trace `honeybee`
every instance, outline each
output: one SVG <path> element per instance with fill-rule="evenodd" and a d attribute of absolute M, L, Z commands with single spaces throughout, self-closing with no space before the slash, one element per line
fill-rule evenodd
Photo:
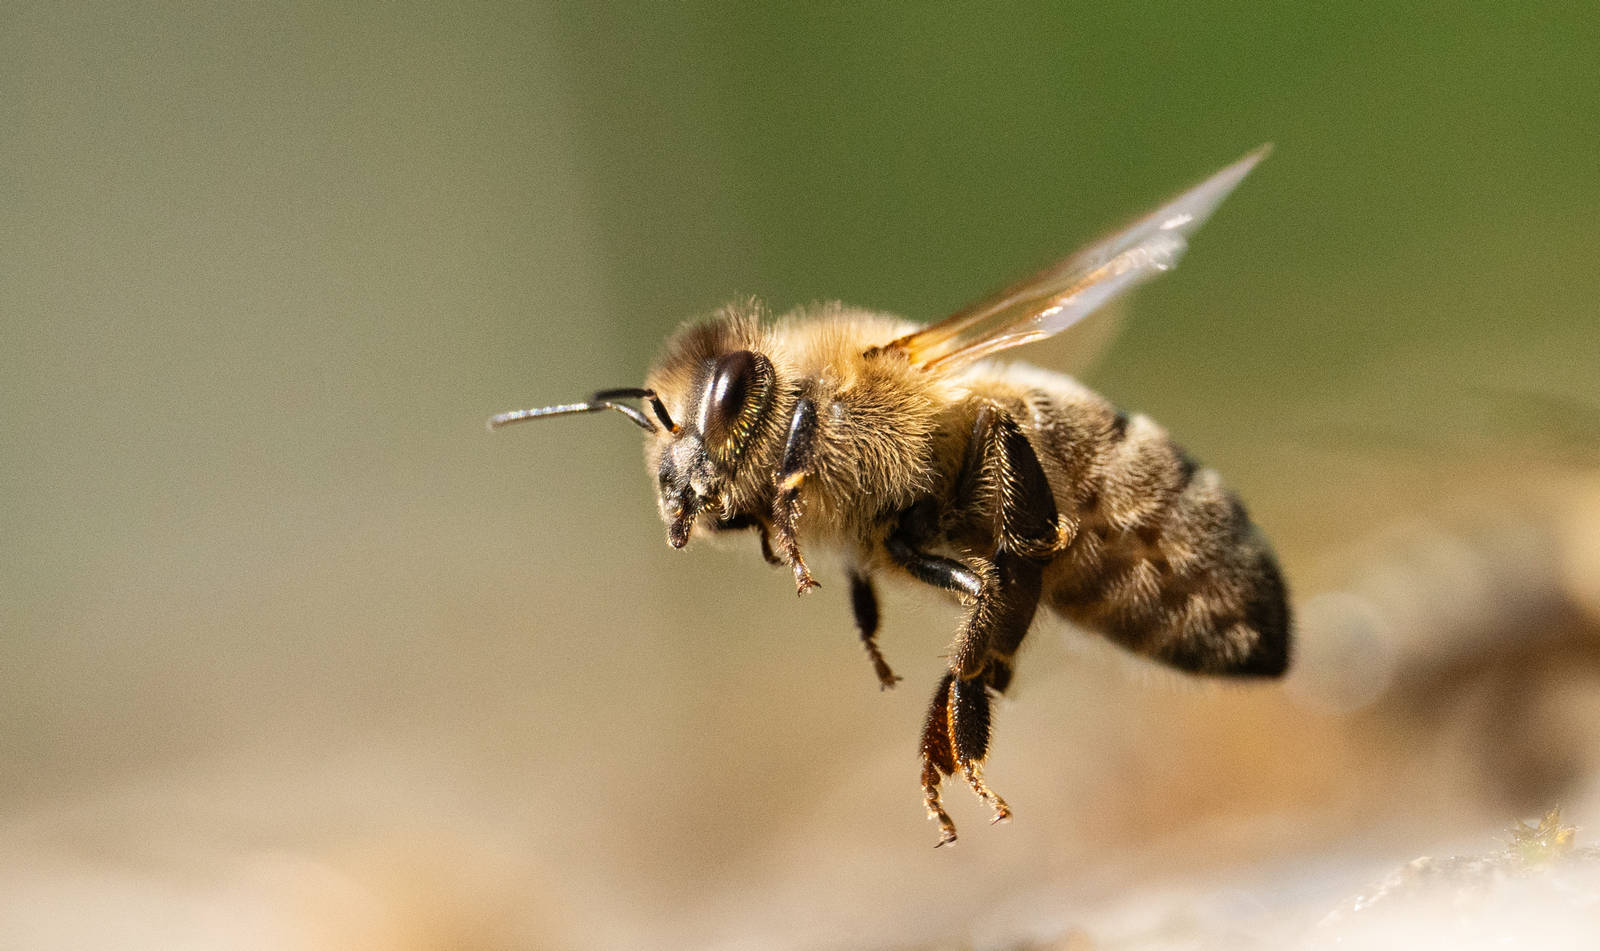
<path fill-rule="evenodd" d="M 606 410 L 618 411 L 646 431 L 646 463 L 655 480 L 669 544 L 681 550 L 697 532 L 754 531 L 767 562 L 789 567 L 799 594 L 816 587 L 801 546 L 829 545 L 845 554 L 855 623 L 882 689 L 899 681 L 879 649 L 876 576 L 909 578 L 954 595 L 966 609 L 921 731 L 921 783 L 927 814 L 940 825 L 939 846 L 956 841 L 956 828 L 941 802 L 941 780 L 959 773 L 1001 822 L 1012 812 L 982 777 L 990 742 L 991 700 L 1012 681 L 1014 657 L 1042 603 L 1070 621 L 1170 667 L 1201 674 L 1272 678 L 1283 673 L 1289 660 L 1290 616 L 1284 583 L 1268 541 L 1215 471 L 1196 463 L 1155 421 L 1125 413 L 1068 376 L 987 358 L 1058 333 L 1111 299 L 1177 264 L 1191 234 L 1266 154 L 1263 146 L 1130 226 L 1001 292 L 930 326 L 840 305 L 803 309 L 773 320 L 754 302 L 732 305 L 677 332 L 641 387 L 601 391 L 585 402 L 500 414 L 489 421 L 491 429 L 515 421 Z"/>

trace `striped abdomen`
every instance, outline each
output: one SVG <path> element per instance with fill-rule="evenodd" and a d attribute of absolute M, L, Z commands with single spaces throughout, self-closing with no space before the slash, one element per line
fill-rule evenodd
<path fill-rule="evenodd" d="M 1062 525 L 1062 549 L 1045 573 L 1044 600 L 1061 615 L 1136 652 L 1184 670 L 1216 674 L 1276 676 L 1287 667 L 1290 622 L 1285 585 L 1268 542 L 1215 471 L 1200 466 L 1172 441 L 1164 429 L 1144 416 L 1122 414 L 1102 398 L 1064 377 L 1062 386 L 1028 390 L 1021 418 L 1053 488 Z"/>

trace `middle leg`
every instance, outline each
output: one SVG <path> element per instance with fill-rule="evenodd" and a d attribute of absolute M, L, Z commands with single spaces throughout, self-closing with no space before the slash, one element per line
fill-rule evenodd
<path fill-rule="evenodd" d="M 892 672 L 877 643 L 876 638 L 880 618 L 877 598 L 871 578 L 864 570 L 855 569 L 850 572 L 852 610 L 859 634 L 871 661 L 880 684 L 880 689 L 892 688 L 902 678 Z"/>

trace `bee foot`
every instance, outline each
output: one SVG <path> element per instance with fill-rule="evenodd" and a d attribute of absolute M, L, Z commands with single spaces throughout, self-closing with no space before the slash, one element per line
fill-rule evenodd
<path fill-rule="evenodd" d="M 941 804 L 938 786 L 938 775 L 935 771 L 930 780 L 925 778 L 924 789 L 924 800 L 928 818 L 937 821 L 940 827 L 940 840 L 935 844 L 936 848 L 952 844 L 957 840 L 956 826 Z"/>
<path fill-rule="evenodd" d="M 868 642 L 867 647 L 881 690 L 891 689 L 903 678 L 893 673 L 875 642 Z"/>
<path fill-rule="evenodd" d="M 1004 799 L 990 789 L 983 778 L 980 764 L 970 760 L 961 764 L 964 775 L 976 795 L 993 810 L 992 825 L 1009 821 L 1013 814 Z"/>
<path fill-rule="evenodd" d="M 940 826 L 940 839 L 935 845 L 935 849 L 955 843 L 958 837 L 955 825 L 946 812 L 939 805 L 935 804 L 929 808 L 929 818 L 937 820 Z"/>

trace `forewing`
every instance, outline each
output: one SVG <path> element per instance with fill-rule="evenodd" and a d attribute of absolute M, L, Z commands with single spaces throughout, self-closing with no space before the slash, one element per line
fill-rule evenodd
<path fill-rule="evenodd" d="M 1188 239 L 1271 148 L 1262 146 L 1131 225 L 1028 278 L 941 321 L 894 341 L 889 347 L 905 350 L 912 362 L 928 367 L 949 367 L 1054 335 L 1079 321 L 1129 289 L 1175 266 L 1187 247 Z"/>

